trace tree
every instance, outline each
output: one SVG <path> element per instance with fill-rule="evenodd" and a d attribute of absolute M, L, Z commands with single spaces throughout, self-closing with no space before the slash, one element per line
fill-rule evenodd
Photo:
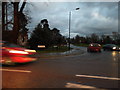
<path fill-rule="evenodd" d="M 119 46 L 120 44 L 120 34 L 119 32 L 118 37 L 116 41 Z"/>
<path fill-rule="evenodd" d="M 75 36 L 75 41 L 73 41 L 77 44 L 80 44 L 80 36 L 78 35 Z"/>
<path fill-rule="evenodd" d="M 113 32 L 113 40 L 115 44 L 120 44 L 120 34 L 117 32 Z"/>
<path fill-rule="evenodd" d="M 29 40 L 29 44 L 32 48 L 37 49 L 37 46 L 41 44 L 46 45 L 44 46 L 49 47 L 55 45 L 60 45 L 64 43 L 65 43 L 65 38 L 62 36 L 57 28 L 52 28 L 54 29 L 50 30 L 48 20 L 46 19 L 45 19 L 41 20 L 41 21 L 37 26 L 34 31 L 33 31 Z"/>
<path fill-rule="evenodd" d="M 41 20 L 41 21 L 37 26 L 31 35 L 29 42 L 30 46 L 34 48 L 37 48 L 37 45 L 43 44 L 44 45 L 47 47 L 49 47 L 51 44 L 51 38 L 50 34 L 51 36 L 50 32 L 50 28 L 48 27 L 49 25 L 47 20 L 45 19 Z"/>
<path fill-rule="evenodd" d="M 25 26 L 27 25 L 27 21 L 28 21 L 25 16 L 23 12 L 23 10 L 26 4 L 26 0 L 24 0 L 24 1 L 21 6 L 22 7 L 19 7 L 20 1 L 14 2 L 13 2 L 10 0 L 12 2 L 2 2 L 2 26 L 3 36 L 3 40 L 9 41 L 14 43 L 18 43 L 17 42 L 19 35 L 20 29 L 21 31 L 24 30 L 28 30 Z M 11 10 L 9 9 L 13 10 L 13 13 L 12 14 L 8 14 L 8 12 Z M 8 30 L 8 26 L 11 27 L 11 31 Z M 8 20 L 11 16 L 12 17 L 10 21 L 8 21 Z M 10 37 L 11 35 L 12 37 L 12 38 Z M 13 8 L 8 8 L 11 7 Z M 9 15 L 9 18 L 8 17 Z M 26 33 L 27 35 L 27 32 Z"/>
<path fill-rule="evenodd" d="M 52 38 L 51 36 L 52 41 L 52 45 L 56 45 L 60 46 L 61 44 L 65 44 L 66 42 L 65 37 L 60 34 L 60 30 L 56 29 L 58 28 L 54 28 L 51 30 L 51 34 Z"/>
<path fill-rule="evenodd" d="M 104 39 L 104 41 L 107 45 L 108 44 L 112 43 L 112 38 L 111 40 L 110 36 L 106 36 Z"/>
<path fill-rule="evenodd" d="M 98 34 L 97 36 L 94 32 L 92 35 L 91 33 L 91 42 L 94 43 L 98 43 L 99 39 Z"/>

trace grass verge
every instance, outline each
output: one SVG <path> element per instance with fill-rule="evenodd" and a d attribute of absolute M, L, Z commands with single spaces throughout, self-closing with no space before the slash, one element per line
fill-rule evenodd
<path fill-rule="evenodd" d="M 74 44 L 75 46 L 79 46 L 88 47 L 89 44 L 79 43 L 81 44 Z"/>
<path fill-rule="evenodd" d="M 59 47 L 51 47 L 43 49 L 37 50 L 37 52 L 42 53 L 55 53 L 64 52 L 68 51 L 68 47 L 66 46 L 61 46 Z M 71 47 L 71 49 L 72 49 L 72 48 Z"/>

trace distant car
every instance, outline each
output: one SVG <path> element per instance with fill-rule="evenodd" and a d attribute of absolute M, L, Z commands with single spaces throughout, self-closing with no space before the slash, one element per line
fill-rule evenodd
<path fill-rule="evenodd" d="M 120 51 L 120 47 L 116 46 L 118 45 L 112 44 L 107 44 L 103 46 L 103 50 L 105 51 L 106 50 L 116 51 Z"/>
<path fill-rule="evenodd" d="M 2 45 L 1 49 L 2 53 L 2 58 L 0 59 L 0 63 L 4 65 L 14 65 L 18 63 L 23 63 L 32 62 L 36 60 L 36 58 L 32 56 L 37 52 L 34 50 L 32 50 L 20 47 L 20 46 L 13 44 L 3 41 L 2 42 L 1 40 L 0 45 Z"/>
<path fill-rule="evenodd" d="M 90 52 L 101 52 L 101 45 L 97 43 L 93 43 L 89 44 L 89 46 L 87 47 L 87 51 Z"/>

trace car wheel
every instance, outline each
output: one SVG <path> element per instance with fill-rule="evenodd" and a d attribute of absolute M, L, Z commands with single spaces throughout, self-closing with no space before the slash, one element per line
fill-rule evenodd
<path fill-rule="evenodd" d="M 87 51 L 88 52 L 89 52 L 88 48 Z"/>
<path fill-rule="evenodd" d="M 112 51 L 113 51 L 113 49 L 109 50 Z"/>
<path fill-rule="evenodd" d="M 90 52 L 89 48 L 88 50 L 87 48 L 87 52 Z"/>

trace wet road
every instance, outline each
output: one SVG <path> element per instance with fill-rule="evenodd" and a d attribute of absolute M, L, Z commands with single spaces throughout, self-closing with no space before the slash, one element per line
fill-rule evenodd
<path fill-rule="evenodd" d="M 5 88 L 90 88 L 97 89 L 104 88 L 102 89 L 111 88 L 118 88 L 118 81 L 120 80 L 120 76 L 118 79 L 118 61 L 120 57 L 120 52 L 112 51 L 103 51 L 100 53 L 87 53 L 86 50 L 86 48 L 80 48 L 86 52 L 84 54 L 73 55 L 67 56 L 61 57 L 63 56 L 57 57 L 40 57 L 39 56 L 38 61 L 24 65 L 15 66 L 9 67 L 5 66 L 0 69 L 2 72 L 2 87 Z"/>

